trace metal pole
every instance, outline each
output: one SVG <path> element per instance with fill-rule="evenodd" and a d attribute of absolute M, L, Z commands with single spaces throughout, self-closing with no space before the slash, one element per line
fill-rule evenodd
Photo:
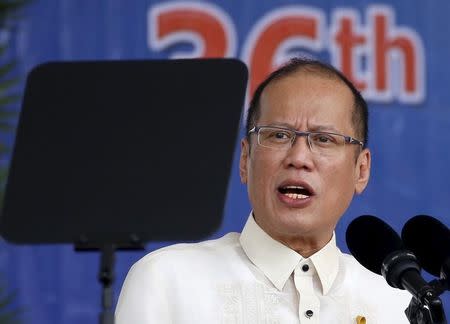
<path fill-rule="evenodd" d="M 113 290 L 112 285 L 114 281 L 115 246 L 112 244 L 105 244 L 101 249 L 101 258 L 100 269 L 99 273 L 98 278 L 102 285 L 102 296 L 101 300 L 102 304 L 102 312 L 100 313 L 99 324 L 114 324 L 113 297 Z"/>

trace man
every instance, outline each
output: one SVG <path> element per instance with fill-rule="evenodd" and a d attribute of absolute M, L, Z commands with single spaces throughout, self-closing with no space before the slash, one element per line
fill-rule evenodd
<path fill-rule="evenodd" d="M 350 323 L 408 323 L 404 311 L 410 299 L 407 293 L 389 287 L 382 277 L 375 275 L 358 264 L 353 257 L 341 253 L 335 243 L 334 228 L 355 195 L 363 192 L 369 180 L 371 156 L 367 147 L 367 106 L 360 94 L 346 78 L 332 67 L 316 61 L 295 59 L 273 73 L 256 90 L 248 112 L 247 133 L 241 144 L 240 175 L 242 182 L 247 185 L 250 200 L 253 210 L 241 234 L 230 233 L 219 239 L 195 244 L 179 244 L 150 253 L 133 266 L 125 281 L 116 311 L 116 324 L 153 323 Z"/>

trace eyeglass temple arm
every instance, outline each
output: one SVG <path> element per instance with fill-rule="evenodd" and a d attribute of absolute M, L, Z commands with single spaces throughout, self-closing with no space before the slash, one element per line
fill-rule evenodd
<path fill-rule="evenodd" d="M 363 146 L 363 142 L 352 137 L 348 136 L 345 137 L 347 143 L 352 144 L 359 144 L 359 145 Z"/>

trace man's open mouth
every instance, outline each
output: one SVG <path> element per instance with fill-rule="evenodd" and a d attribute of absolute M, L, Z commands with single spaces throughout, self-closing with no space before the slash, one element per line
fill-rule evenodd
<path fill-rule="evenodd" d="M 290 185 L 286 185 L 288 186 L 283 186 L 279 188 L 278 189 L 279 192 L 284 195 L 292 199 L 304 199 L 308 198 L 314 194 L 309 190 L 309 189 L 302 186 Z"/>

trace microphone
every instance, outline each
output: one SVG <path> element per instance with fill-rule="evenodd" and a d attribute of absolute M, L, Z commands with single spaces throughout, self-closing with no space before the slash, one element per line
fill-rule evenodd
<path fill-rule="evenodd" d="M 443 305 L 434 288 L 427 283 L 422 277 L 420 273 L 421 270 L 415 255 L 406 249 L 400 237 L 388 224 L 374 216 L 364 215 L 353 220 L 348 227 L 346 233 L 346 240 L 348 248 L 357 261 L 372 272 L 383 275 L 390 286 L 401 289 L 405 289 L 411 293 L 414 297 L 405 312 L 411 323 L 433 323 L 446 324 L 445 314 L 443 310 Z"/>
<path fill-rule="evenodd" d="M 377 274 L 383 275 L 391 287 L 402 289 L 407 289 L 416 297 L 420 290 L 427 284 L 424 279 L 420 276 L 420 267 L 415 256 L 409 251 L 407 251 L 400 237 L 390 226 L 380 219 L 374 216 L 368 215 L 364 215 L 353 220 L 348 227 L 346 233 L 346 239 L 347 245 L 351 253 L 359 263 L 368 269 Z"/>
<path fill-rule="evenodd" d="M 450 232 L 449 228 L 438 220 L 430 216 L 424 215 L 417 215 L 406 222 L 402 231 L 402 238 L 404 243 L 417 257 L 419 262 L 426 271 L 435 276 L 441 278 L 440 282 L 443 286 L 444 290 L 450 290 Z"/>

